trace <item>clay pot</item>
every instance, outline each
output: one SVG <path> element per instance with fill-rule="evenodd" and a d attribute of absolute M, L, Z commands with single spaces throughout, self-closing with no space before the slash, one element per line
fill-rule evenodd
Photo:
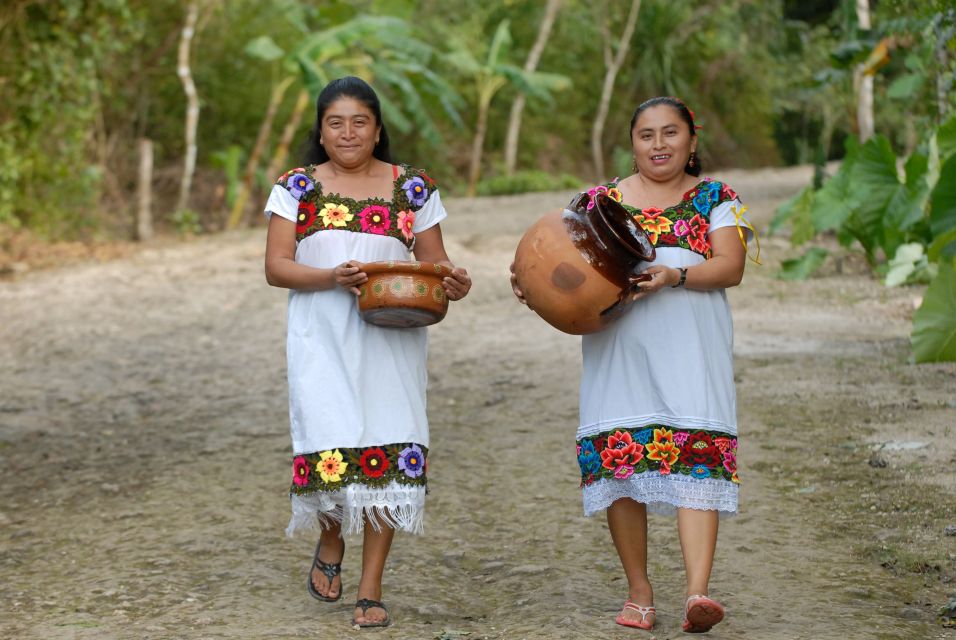
<path fill-rule="evenodd" d="M 528 229 L 517 247 L 514 266 L 517 283 L 531 309 L 551 325 L 563 332 L 577 335 L 599 332 L 622 313 L 627 305 L 626 298 L 638 281 L 647 280 L 649 276 L 637 274 L 637 269 L 641 262 L 654 260 L 655 250 L 647 235 L 623 206 L 603 193 L 595 196 L 595 205 L 590 211 L 586 208 L 591 196 L 582 192 L 564 210 L 546 214 Z"/>
<path fill-rule="evenodd" d="M 404 328 L 425 326 L 440 322 L 447 314 L 448 300 L 441 283 L 444 277 L 451 276 L 451 269 L 442 265 L 426 262 L 404 261 L 386 261 L 388 262 L 353 263 L 369 276 L 367 282 L 361 285 L 358 303 L 359 312 L 365 321 L 379 326 Z"/>

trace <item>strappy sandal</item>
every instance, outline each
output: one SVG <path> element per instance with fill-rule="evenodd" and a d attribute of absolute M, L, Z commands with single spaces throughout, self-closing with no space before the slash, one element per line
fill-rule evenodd
<path fill-rule="evenodd" d="M 313 570 L 317 568 L 326 576 L 329 582 L 329 589 L 331 589 L 333 579 L 341 573 L 341 562 L 337 563 L 326 563 L 318 559 L 321 545 L 321 539 L 320 539 L 315 551 L 313 562 L 307 577 L 307 584 L 310 595 L 319 600 L 326 602 L 337 602 L 342 596 L 343 590 L 340 577 L 340 586 L 338 595 L 334 598 L 323 595 L 316 590 L 313 582 L 312 575 Z"/>
<path fill-rule="evenodd" d="M 685 618 L 682 624 L 683 630 L 688 633 L 701 633 L 709 631 L 712 627 L 722 621 L 724 614 L 724 609 L 719 603 L 705 595 L 692 595 L 687 598 L 685 606 Z"/>
<path fill-rule="evenodd" d="M 654 625 L 654 621 L 648 622 L 646 619 L 648 615 L 656 615 L 656 611 L 654 606 L 650 606 L 646 607 L 635 604 L 629 600 L 625 604 L 620 614 L 616 617 L 615 622 L 620 625 L 647 630 L 651 630 Z M 636 611 L 642 615 L 640 620 L 629 619 L 624 616 L 626 610 Z"/>
<path fill-rule="evenodd" d="M 362 628 L 383 627 L 388 627 L 391 623 L 391 619 L 387 608 L 383 602 L 365 598 L 356 601 L 355 608 L 361 609 L 364 616 L 369 608 L 380 608 L 384 610 L 386 614 L 386 618 L 382 621 L 367 623 L 358 623 L 353 616 L 352 625 Z"/>

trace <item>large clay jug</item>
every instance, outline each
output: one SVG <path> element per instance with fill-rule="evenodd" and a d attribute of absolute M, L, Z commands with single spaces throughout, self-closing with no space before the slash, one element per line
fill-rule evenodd
<path fill-rule="evenodd" d="M 627 299 L 638 281 L 650 278 L 638 274 L 637 270 L 641 262 L 654 260 L 655 250 L 647 235 L 623 206 L 602 192 L 594 196 L 594 205 L 590 210 L 586 207 L 592 198 L 586 192 L 577 195 L 565 209 L 544 215 L 525 233 L 516 250 L 514 269 L 517 282 L 530 308 L 551 325 L 563 332 L 578 335 L 599 332 L 622 313 L 628 303 Z"/>

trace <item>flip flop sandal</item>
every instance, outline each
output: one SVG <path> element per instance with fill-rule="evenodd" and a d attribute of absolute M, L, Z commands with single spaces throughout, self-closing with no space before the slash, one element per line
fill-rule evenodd
<path fill-rule="evenodd" d="M 620 625 L 647 630 L 651 630 L 654 625 L 654 621 L 649 622 L 646 620 L 647 616 L 653 614 L 656 616 L 656 611 L 654 606 L 645 607 L 637 605 L 629 600 L 624 604 L 622 612 L 616 617 L 615 622 Z M 628 610 L 636 611 L 642 615 L 640 620 L 629 619 L 624 617 L 624 612 Z"/>
<path fill-rule="evenodd" d="M 683 630 L 688 633 L 702 633 L 708 631 L 715 625 L 722 621 L 724 614 L 724 609 L 719 603 L 705 595 L 692 595 L 687 598 L 685 609 L 685 618 L 682 624 Z"/>
<path fill-rule="evenodd" d="M 355 603 L 355 608 L 360 608 L 364 616 L 369 608 L 380 608 L 384 610 L 386 614 L 386 618 L 382 621 L 369 623 L 358 623 L 353 616 L 352 625 L 362 628 L 383 627 L 388 627 L 391 623 L 391 619 L 387 608 L 383 602 L 370 599 L 360 599 Z"/>
<path fill-rule="evenodd" d="M 326 563 L 319 560 L 319 553 L 321 545 L 321 538 L 315 552 L 312 565 L 307 576 L 307 584 L 310 595 L 319 600 L 326 602 L 337 602 L 342 596 L 343 591 L 340 577 L 340 586 L 338 595 L 332 598 L 323 595 L 317 591 L 313 583 L 312 574 L 313 569 L 318 568 L 328 579 L 330 589 L 334 577 L 340 574 L 341 570 L 341 562 L 337 563 Z"/>

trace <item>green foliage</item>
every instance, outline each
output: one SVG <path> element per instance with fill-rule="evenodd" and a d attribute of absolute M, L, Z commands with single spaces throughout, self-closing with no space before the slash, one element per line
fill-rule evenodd
<path fill-rule="evenodd" d="M 825 261 L 829 254 L 826 249 L 819 247 L 811 247 L 799 258 L 782 261 L 782 267 L 777 274 L 777 277 L 784 280 L 803 280 L 811 276 Z"/>
<path fill-rule="evenodd" d="M 512 176 L 501 175 L 480 181 L 478 188 L 478 196 L 491 195 L 514 194 L 531 192 L 556 191 L 574 189 L 581 189 L 582 183 L 579 178 L 570 174 L 554 174 L 539 170 L 526 170 L 517 172 Z"/>
<path fill-rule="evenodd" d="M 956 361 L 956 266 L 951 262 L 940 264 L 939 273 L 927 290 L 921 305 L 914 315 L 912 338 L 912 344 L 916 362 Z"/>

